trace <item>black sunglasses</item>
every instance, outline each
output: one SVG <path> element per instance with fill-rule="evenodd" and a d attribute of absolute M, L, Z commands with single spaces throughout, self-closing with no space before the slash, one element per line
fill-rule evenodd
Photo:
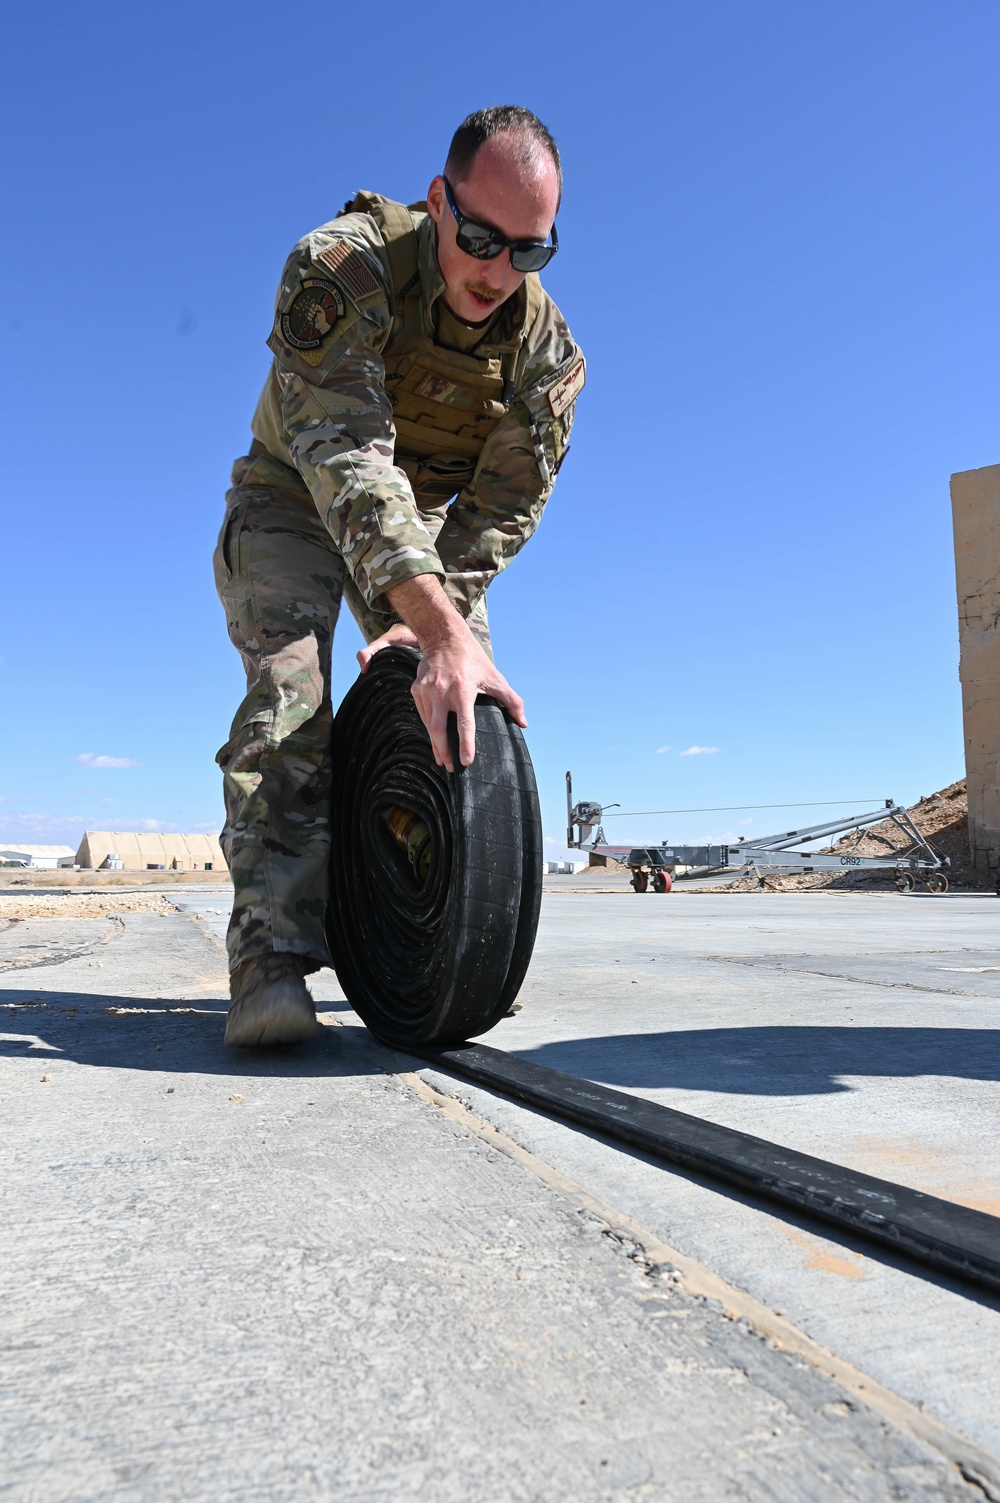
<path fill-rule="evenodd" d="M 558 237 L 554 223 L 551 232 L 552 245 L 536 241 L 512 241 L 495 229 L 470 220 L 459 211 L 448 178 L 443 178 L 448 203 L 457 223 L 456 243 L 463 252 L 477 259 L 492 259 L 500 255 L 504 248 L 509 248 L 511 263 L 514 270 L 521 273 L 537 272 L 546 266 L 558 250 Z"/>

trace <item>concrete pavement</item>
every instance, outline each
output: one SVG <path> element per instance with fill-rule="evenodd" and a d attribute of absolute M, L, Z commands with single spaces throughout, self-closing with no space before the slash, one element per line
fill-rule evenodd
<path fill-rule="evenodd" d="M 997 1213 L 1000 1193 L 995 1146 L 1000 1092 L 1000 905 L 995 897 L 803 893 L 687 896 L 550 895 L 520 1014 L 492 1034 L 490 1042 L 538 1061 L 866 1171 Z M 788 1317 L 818 1341 L 1000 1455 L 1000 1380 L 990 1354 L 1000 1350 L 999 1304 L 881 1252 L 652 1163 L 465 1084 L 449 1085 L 476 1109 L 544 1159 Z"/>
<path fill-rule="evenodd" d="M 315 983 L 328 1025 L 314 1043 L 289 1053 L 236 1054 L 222 1050 L 224 890 L 169 895 L 186 913 L 28 922 L 1 933 L 5 1279 L 0 1440 L 3 1496 L 19 1499 L 433 1498 L 443 1499 L 981 1498 L 933 1451 L 659 1273 L 571 1201 L 413 1093 L 397 1061 L 359 1029 L 328 972 Z M 879 1083 L 933 1079 L 990 1089 L 986 1065 L 956 1077 L 959 1039 L 935 1077 L 928 1040 L 918 1039 L 912 1072 L 866 1073 L 862 1048 L 832 1057 L 808 1028 L 852 1029 L 830 998 L 846 993 L 874 1029 L 906 1027 L 917 991 L 878 980 L 827 974 L 833 964 L 879 960 L 899 913 L 905 928 L 888 947 L 909 963 L 918 937 L 904 900 L 814 895 L 670 899 L 555 895 L 547 898 L 539 947 L 519 1013 L 489 1041 L 777 1137 L 821 1133 L 849 1147 L 842 1097 L 856 1095 L 863 1130 L 880 1117 Z M 1000 1317 L 992 1305 L 507 1104 L 441 1077 L 438 1083 L 575 1179 L 789 1316 L 996 1452 L 991 1363 Z M 926 945 L 940 959 L 990 956 L 987 913 L 940 909 Z M 991 998 L 962 990 L 920 997 L 915 1029 L 938 1026 L 927 1005 L 956 1009 L 946 1027 L 989 1033 Z M 934 1109 L 919 1098 L 921 1133 L 962 1109 L 962 1090 Z M 989 1099 L 982 1098 L 963 1165 L 974 1178 Z M 827 943 L 823 902 L 860 904 Z M 764 1044 L 716 1036 L 766 1029 Z M 823 955 L 824 974 L 788 964 Z M 816 988 L 808 1017 L 800 1009 L 802 985 Z"/>

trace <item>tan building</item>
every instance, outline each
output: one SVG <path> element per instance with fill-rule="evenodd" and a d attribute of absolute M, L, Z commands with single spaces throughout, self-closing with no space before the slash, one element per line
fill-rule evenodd
<path fill-rule="evenodd" d="M 951 482 L 960 642 L 960 663 L 965 741 L 970 851 L 974 866 L 984 873 L 994 868 L 1000 855 L 1000 464 L 952 475 Z"/>
<path fill-rule="evenodd" d="M 216 871 L 228 875 L 228 869 L 217 834 L 167 834 L 136 832 L 86 831 L 76 854 L 76 862 L 79 867 L 90 869 L 159 870 Z"/>

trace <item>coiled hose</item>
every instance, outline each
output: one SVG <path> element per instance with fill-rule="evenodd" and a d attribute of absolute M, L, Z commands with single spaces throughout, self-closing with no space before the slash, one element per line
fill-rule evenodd
<path fill-rule="evenodd" d="M 535 778 L 522 733 L 496 701 L 482 695 L 475 704 L 476 756 L 470 768 L 460 768 L 454 715 L 449 724 L 454 775 L 437 766 L 411 694 L 420 657 L 413 649 L 394 647 L 380 651 L 346 696 L 335 718 L 330 917 L 328 935 L 338 979 L 352 1007 L 376 1036 L 396 1045 L 457 1042 L 486 1032 L 510 1009 L 524 978 L 534 944 L 541 899 L 542 836 Z"/>

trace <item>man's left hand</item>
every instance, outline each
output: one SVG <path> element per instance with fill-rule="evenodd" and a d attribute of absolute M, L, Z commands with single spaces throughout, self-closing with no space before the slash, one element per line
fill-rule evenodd
<path fill-rule="evenodd" d="M 398 622 L 382 635 L 357 652 L 357 660 L 362 671 L 366 672 L 374 654 L 390 646 L 403 646 L 419 650 L 420 645 L 414 632 L 404 624 Z"/>

